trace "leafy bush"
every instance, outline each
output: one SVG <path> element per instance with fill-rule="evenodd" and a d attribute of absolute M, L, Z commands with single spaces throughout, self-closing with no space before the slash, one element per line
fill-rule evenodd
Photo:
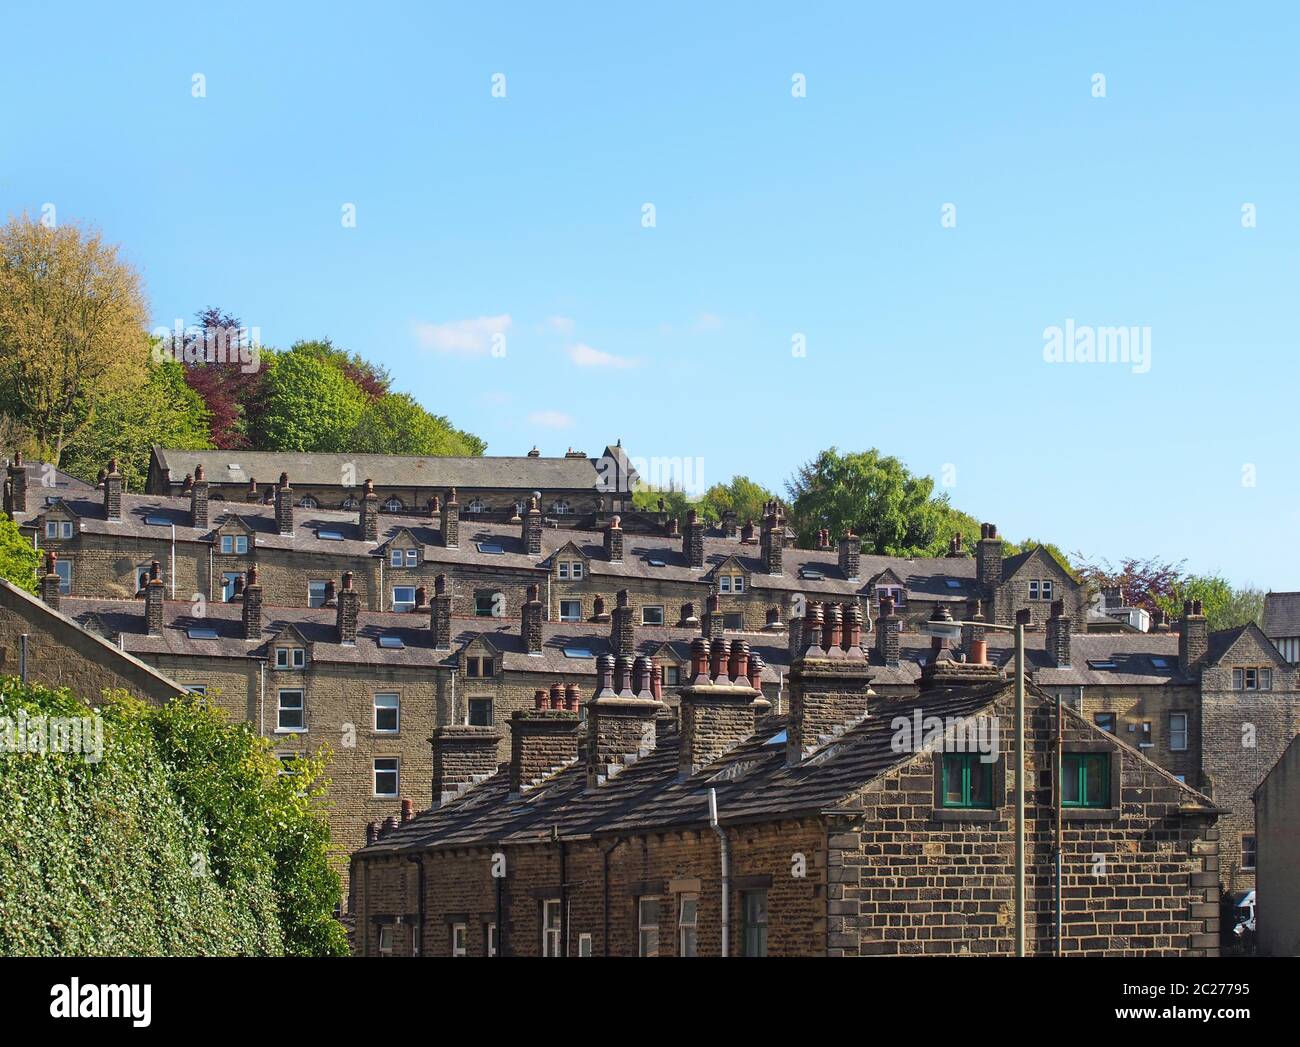
<path fill-rule="evenodd" d="M 178 700 L 161 707 L 149 707 L 120 691 L 104 695 L 102 760 L 71 753 L 0 752 L 0 802 L 7 815 L 0 822 L 0 955 L 346 955 L 346 934 L 332 916 L 340 881 L 327 862 L 328 829 L 320 810 L 324 756 L 297 761 L 287 776 L 266 741 L 195 700 Z M 0 727 L 17 723 L 20 709 L 28 716 L 91 717 L 95 713 L 68 691 L 23 684 L 11 677 L 0 679 Z"/>

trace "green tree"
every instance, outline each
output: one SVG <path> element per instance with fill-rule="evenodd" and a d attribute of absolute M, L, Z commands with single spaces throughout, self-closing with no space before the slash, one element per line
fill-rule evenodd
<path fill-rule="evenodd" d="M 111 457 L 116 456 L 127 487 L 132 490 L 143 490 L 153 445 L 179 449 L 201 449 L 213 447 L 208 430 L 208 410 L 200 394 L 186 383 L 184 365 L 174 360 L 165 360 L 160 363 L 148 363 L 148 377 L 142 389 L 119 389 L 98 404 L 86 424 L 68 444 L 65 452 L 64 467 L 71 474 L 93 484 Z"/>
<path fill-rule="evenodd" d="M 1251 622 L 1261 623 L 1265 593 L 1260 589 L 1250 586 L 1235 588 L 1224 578 L 1218 575 L 1190 575 L 1179 580 L 1173 585 L 1171 594 L 1160 600 L 1160 607 L 1172 618 L 1181 617 L 1185 600 L 1200 600 L 1210 631 L 1231 628 Z"/>
<path fill-rule="evenodd" d="M 352 436 L 350 449 L 360 453 L 375 453 L 395 455 L 445 456 L 471 456 L 481 454 L 484 446 L 481 441 L 473 444 L 444 417 L 430 414 L 407 393 L 387 393 L 370 402 L 363 410 Z"/>
<path fill-rule="evenodd" d="M 863 552 L 887 555 L 925 555 L 942 544 L 946 548 L 947 536 L 940 533 L 947 506 L 946 498 L 933 499 L 933 479 L 912 475 L 898 458 L 881 455 L 878 450 L 842 454 L 834 446 L 820 453 L 817 458 L 803 466 L 787 485 L 791 503 L 790 521 L 803 547 L 813 546 L 818 529 L 825 527 L 836 537 L 851 529 L 862 538 Z"/>
<path fill-rule="evenodd" d="M 114 246 L 104 242 L 99 233 L 67 223 L 51 228 L 25 215 L 0 226 L 0 410 L 21 422 L 32 433 L 39 456 L 59 466 L 65 447 L 94 414 L 99 403 L 123 388 L 137 388 L 143 383 L 147 346 L 145 327 L 147 308 L 139 277 Z"/>
<path fill-rule="evenodd" d="M 739 524 L 743 525 L 748 519 L 758 523 L 761 519 L 765 504 L 773 498 L 773 494 L 748 478 L 737 475 L 726 484 L 716 484 L 709 488 L 700 499 L 699 507 L 707 523 L 717 523 L 726 509 L 734 511 Z"/>
<path fill-rule="evenodd" d="M 28 592 L 36 593 L 35 573 L 39 563 L 39 554 L 32 546 L 31 542 L 21 534 L 13 520 L 7 515 L 0 513 L 0 577 Z"/>
<path fill-rule="evenodd" d="M 349 442 L 367 404 L 367 396 L 337 365 L 314 350 L 300 348 L 270 355 L 264 386 L 265 401 L 258 421 L 262 449 L 316 452 L 350 451 Z"/>
<path fill-rule="evenodd" d="M 698 508 L 698 503 L 690 499 L 681 488 L 675 487 L 662 491 L 642 486 L 633 491 L 632 501 L 634 509 L 652 512 L 660 511 L 660 503 L 669 517 L 676 517 L 680 520 L 684 520 L 688 509 Z"/>

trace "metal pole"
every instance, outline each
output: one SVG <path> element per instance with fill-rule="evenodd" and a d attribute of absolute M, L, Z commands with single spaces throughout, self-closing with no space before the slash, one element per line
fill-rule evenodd
<path fill-rule="evenodd" d="M 1016 825 L 1015 854 L 1015 922 L 1016 956 L 1025 957 L 1025 766 L 1024 753 L 1025 742 L 1024 721 L 1025 687 L 1025 663 L 1024 624 L 1017 615 L 1015 631 L 1015 777 Z"/>

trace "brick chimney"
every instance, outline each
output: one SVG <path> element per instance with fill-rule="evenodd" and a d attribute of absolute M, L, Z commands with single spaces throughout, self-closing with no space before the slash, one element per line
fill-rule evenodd
<path fill-rule="evenodd" d="M 633 621 L 633 609 L 630 605 L 630 597 L 627 589 L 618 591 L 616 605 L 613 611 L 610 644 L 611 648 L 618 657 L 631 659 L 635 652 L 635 631 Z"/>
<path fill-rule="evenodd" d="M 530 496 L 527 507 L 522 519 L 522 537 L 527 553 L 531 556 L 540 556 L 542 549 L 542 542 L 543 520 L 535 496 Z"/>
<path fill-rule="evenodd" d="M 724 639 L 710 641 L 703 636 L 692 640 L 692 680 L 679 690 L 681 714 L 681 744 L 679 752 L 679 774 L 686 778 L 712 763 L 753 735 L 756 714 L 755 701 L 762 695 L 752 685 L 749 675 L 749 645 L 741 639 L 731 643 Z"/>
<path fill-rule="evenodd" d="M 433 772 L 432 783 L 432 805 L 436 808 L 454 799 L 469 788 L 494 774 L 498 769 L 497 751 L 501 735 L 493 727 L 461 725 L 442 725 L 434 729 L 431 739 Z"/>
<path fill-rule="evenodd" d="M 191 509 L 191 525 L 196 528 L 205 529 L 209 527 L 209 483 L 206 479 L 203 464 L 196 466 L 192 485 L 190 489 Z"/>
<path fill-rule="evenodd" d="M 996 525 L 989 523 L 981 523 L 981 537 L 977 544 L 976 555 L 977 581 L 988 589 L 996 587 L 1002 582 L 1003 554 L 1002 540 L 998 537 Z"/>
<path fill-rule="evenodd" d="M 876 651 L 881 662 L 887 666 L 898 666 L 900 657 L 900 641 L 901 623 L 895 613 L 893 597 L 884 594 L 880 599 L 880 610 L 876 625 Z"/>
<path fill-rule="evenodd" d="M 787 729 L 787 764 L 798 764 L 812 751 L 839 736 L 867 716 L 869 700 L 875 696 L 870 687 L 871 666 L 859 645 L 845 651 L 842 632 L 835 624 L 848 616 L 851 622 L 861 614 L 855 603 L 846 607 L 830 604 L 825 615 L 819 605 L 810 604 L 803 628 L 805 640 L 804 651 L 793 660 L 790 671 L 790 711 Z M 817 643 L 818 625 L 821 629 L 821 643 Z M 834 643 L 838 633 L 840 642 Z"/>
<path fill-rule="evenodd" d="M 987 645 L 985 623 L 986 619 L 982 612 L 982 603 L 976 599 L 967 602 L 966 621 L 963 625 L 961 645 L 968 662 L 982 664 L 987 662 Z"/>
<path fill-rule="evenodd" d="M 342 578 L 342 584 L 336 594 L 336 620 L 337 642 L 341 644 L 355 644 L 357 637 L 359 606 L 359 595 L 353 586 L 353 571 L 344 571 Z"/>
<path fill-rule="evenodd" d="M 249 565 L 246 574 L 246 582 L 243 588 L 242 613 L 243 637 L 247 640 L 260 640 L 262 632 L 262 588 L 257 579 L 257 565 Z"/>
<path fill-rule="evenodd" d="M 363 540 L 367 542 L 377 542 L 379 535 L 379 521 L 378 498 L 375 492 L 372 479 L 366 478 L 364 485 L 363 492 L 359 507 L 359 524 Z"/>
<path fill-rule="evenodd" d="M 521 609 L 521 637 L 524 650 L 530 656 L 541 656 L 543 647 L 542 626 L 542 604 L 539 598 L 539 586 L 534 583 L 527 586 L 527 597 Z"/>
<path fill-rule="evenodd" d="M 13 457 L 7 468 L 8 488 L 8 504 L 7 508 L 10 514 L 28 511 L 28 478 L 21 451 L 15 450 Z"/>
<path fill-rule="evenodd" d="M 721 528 L 724 539 L 734 539 L 738 537 L 738 533 L 737 514 L 734 509 L 724 509 L 721 514 Z"/>
<path fill-rule="evenodd" d="M 598 678 L 596 694 L 586 705 L 587 714 L 586 755 L 588 789 L 596 788 L 635 760 L 652 752 L 656 743 L 656 716 L 667 707 L 654 698 L 646 680 L 646 688 L 642 694 L 634 693 L 631 685 L 628 659 L 604 655 L 597 660 Z"/>
<path fill-rule="evenodd" d="M 149 635 L 161 636 L 163 632 L 164 618 L 164 584 L 161 577 L 159 561 L 155 560 L 150 564 L 149 577 L 145 591 L 145 612 L 146 630 Z"/>
<path fill-rule="evenodd" d="M 861 539 L 850 530 L 840 538 L 838 545 L 838 553 L 839 567 L 847 580 L 859 580 L 861 555 Z"/>
<path fill-rule="evenodd" d="M 683 536 L 682 543 L 683 554 L 692 570 L 702 570 L 705 562 L 705 547 L 704 542 L 705 526 L 698 513 L 694 508 L 687 511 L 686 526 Z"/>
<path fill-rule="evenodd" d="M 956 533 L 950 538 L 949 549 L 946 555 L 949 558 L 963 558 L 968 555 L 963 548 L 964 542 L 964 538 L 960 533 Z"/>
<path fill-rule="evenodd" d="M 701 621 L 703 635 L 710 640 L 723 637 L 724 627 L 725 620 L 720 608 L 720 596 L 715 592 L 711 592 L 706 599 L 706 606 L 705 613 Z"/>
<path fill-rule="evenodd" d="M 245 498 L 246 503 L 251 504 L 258 504 L 261 500 L 256 479 L 250 476 Z"/>
<path fill-rule="evenodd" d="M 1071 635 L 1072 619 L 1065 613 L 1063 600 L 1059 599 L 1052 602 L 1050 617 L 1046 624 L 1046 639 L 1047 655 L 1052 664 L 1059 669 L 1071 666 Z"/>
<path fill-rule="evenodd" d="M 783 554 L 785 539 L 785 526 L 776 501 L 772 500 L 767 503 L 762 524 L 761 539 L 761 556 L 765 572 L 771 575 L 781 575 L 783 571 Z"/>
<path fill-rule="evenodd" d="M 1201 600 L 1186 600 L 1184 604 L 1183 616 L 1179 629 L 1179 659 L 1180 667 L 1184 674 L 1202 665 L 1208 650 L 1208 622 L 1202 612 Z"/>
<path fill-rule="evenodd" d="M 1165 612 L 1159 608 L 1155 608 L 1151 613 L 1151 631 L 1154 632 L 1166 633 L 1170 631 L 1170 626 L 1166 618 Z"/>
<path fill-rule="evenodd" d="M 431 606 L 431 633 L 435 649 L 446 650 L 451 648 L 451 608 L 452 598 L 445 575 L 441 574 L 435 577 L 435 591 Z"/>
<path fill-rule="evenodd" d="M 449 548 L 457 548 L 459 543 L 459 506 L 456 488 L 449 488 L 441 509 L 441 531 L 444 547 Z"/>
<path fill-rule="evenodd" d="M 45 570 L 40 583 L 40 590 L 41 600 L 54 610 L 60 609 L 60 580 L 56 570 L 57 554 L 52 550 L 48 550 L 45 556 Z"/>
<path fill-rule="evenodd" d="M 289 482 L 287 472 L 282 472 L 275 493 L 275 512 L 278 534 L 291 537 L 294 533 L 294 519 L 293 494 Z"/>
<path fill-rule="evenodd" d="M 105 477 L 103 502 L 106 520 L 120 521 L 122 517 L 122 501 L 123 479 L 118 467 L 118 461 L 116 457 L 110 460 L 109 470 Z"/>
<path fill-rule="evenodd" d="M 604 532 L 604 547 L 607 559 L 611 563 L 622 562 L 624 553 L 624 534 L 622 529 L 620 516 L 614 515 Z"/>
<path fill-rule="evenodd" d="M 581 726 L 578 712 L 552 708 L 514 711 L 511 718 L 510 793 L 519 794 L 541 779 L 578 760 L 581 741 Z"/>

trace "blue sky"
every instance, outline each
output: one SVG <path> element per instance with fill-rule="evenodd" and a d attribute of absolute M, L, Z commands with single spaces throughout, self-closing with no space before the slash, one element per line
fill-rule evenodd
<path fill-rule="evenodd" d="M 1160 556 L 1270 589 L 1300 589 L 1300 494 L 1294 474 L 1297 329 L 1293 311 L 1300 266 L 1300 86 L 1293 53 L 1300 17 L 1294 4 L 1077 5 L 1041 12 L 1028 5 L 662 4 L 650 15 L 623 5 L 186 5 L 113 8 L 8 4 L 3 21 L 12 46 L 0 71 L 0 212 L 56 207 L 58 221 L 91 220 L 141 268 L 157 325 L 217 304 L 257 326 L 266 345 L 323 335 L 390 368 L 397 386 L 489 441 L 489 453 L 598 451 L 619 436 L 634 456 L 701 459 L 706 484 L 742 472 L 774 489 L 822 447 L 878 448 L 937 478 L 948 475 L 952 502 L 1016 539 L 1033 535 L 1094 557 Z M 1045 328 L 1150 327 L 1150 367 L 1044 361 Z M 490 352 L 492 333 L 504 334 L 504 356 Z"/>

